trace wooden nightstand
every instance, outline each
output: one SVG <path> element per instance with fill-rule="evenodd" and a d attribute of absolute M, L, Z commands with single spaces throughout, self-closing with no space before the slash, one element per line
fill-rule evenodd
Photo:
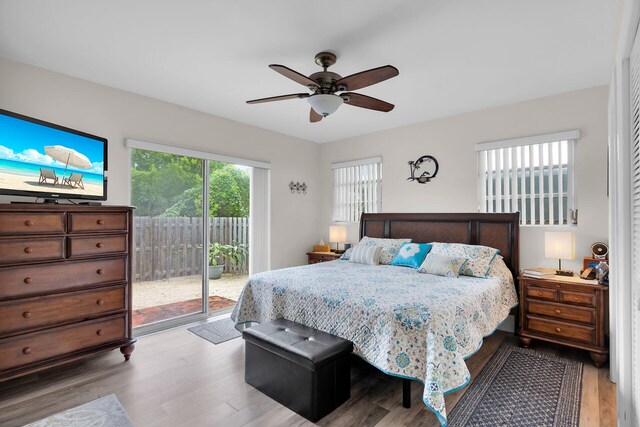
<path fill-rule="evenodd" d="M 529 347 L 532 338 L 561 344 L 589 351 L 595 366 L 600 368 L 608 358 L 608 349 L 605 334 L 608 330 L 608 287 L 600 285 L 595 281 L 584 281 L 577 276 L 571 277 L 554 276 L 550 279 L 537 279 L 526 277 L 519 277 L 520 289 L 520 327 L 519 334 L 520 344 L 524 347 Z"/>
<path fill-rule="evenodd" d="M 308 264 L 313 264 L 322 262 L 331 261 L 335 260 L 341 257 L 342 254 L 338 254 L 331 252 L 307 252 L 308 260 Z"/>

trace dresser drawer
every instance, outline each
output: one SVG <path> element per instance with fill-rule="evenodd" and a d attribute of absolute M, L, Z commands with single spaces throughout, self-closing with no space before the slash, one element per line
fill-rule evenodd
<path fill-rule="evenodd" d="M 64 223 L 64 213 L 34 213 L 22 212 L 18 213 L 2 212 L 0 215 L 0 234 L 5 235 L 42 234 L 61 234 L 65 232 Z"/>
<path fill-rule="evenodd" d="M 67 289 L 104 283 L 127 280 L 126 258 L 119 258 L 82 261 L 63 262 L 52 264 L 0 268 L 0 298 L 22 297 L 42 293 L 61 291 Z"/>
<path fill-rule="evenodd" d="M 21 262 L 38 261 L 64 259 L 64 237 L 52 237 L 54 238 L 24 239 L 4 239 L 0 240 L 0 264 L 11 264 Z"/>
<path fill-rule="evenodd" d="M 531 286 L 526 286 L 526 294 L 527 298 L 540 299 L 540 300 L 557 301 L 557 291 L 553 289 L 544 288 Z"/>
<path fill-rule="evenodd" d="M 572 322 L 577 322 L 591 325 L 595 325 L 596 316 L 595 315 L 595 309 L 591 308 L 571 306 L 540 301 L 535 301 L 531 300 L 527 302 L 528 306 L 527 312 L 534 314 L 551 317 Z"/>
<path fill-rule="evenodd" d="M 77 321 L 116 311 L 125 309 L 125 290 L 124 286 L 119 286 L 86 291 L 80 291 L 38 298 L 33 298 L 15 301 L 8 301 L 0 304 L 0 311 L 2 315 L 2 323 L 0 323 L 0 335 L 45 326 L 60 324 L 71 321 Z"/>
<path fill-rule="evenodd" d="M 125 317 L 120 317 L 107 320 L 95 320 L 24 335 L 17 337 L 0 340 L 0 370 L 7 370 L 30 364 L 107 343 L 124 339 L 126 330 Z"/>
<path fill-rule="evenodd" d="M 593 292 L 589 293 L 572 291 L 560 290 L 559 293 L 559 297 L 560 302 L 579 305 L 585 305 L 595 307 L 595 295 Z"/>
<path fill-rule="evenodd" d="M 595 344 L 595 327 L 585 326 L 547 319 L 531 316 L 527 316 L 527 329 L 533 331 L 555 336 L 569 340 L 591 344 Z"/>
<path fill-rule="evenodd" d="M 126 235 L 120 235 L 116 236 L 106 236 L 76 237 L 69 237 L 68 242 L 68 254 L 69 258 L 91 255 L 96 255 L 114 253 L 123 253 L 127 251 L 127 239 Z"/>
<path fill-rule="evenodd" d="M 112 231 L 127 231 L 127 213 L 69 213 L 69 233 Z"/>

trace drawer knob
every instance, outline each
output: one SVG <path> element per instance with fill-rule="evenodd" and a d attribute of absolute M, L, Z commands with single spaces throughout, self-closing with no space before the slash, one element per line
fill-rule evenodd
<path fill-rule="evenodd" d="M 100 242 L 96 244 L 96 247 L 99 248 L 103 248 L 104 246 L 105 245 L 101 242 Z"/>
<path fill-rule="evenodd" d="M 98 336 L 102 336 L 104 335 L 104 331 L 102 329 L 98 329 L 96 332 L 96 333 Z"/>
<path fill-rule="evenodd" d="M 538 295 L 541 296 L 543 295 L 543 292 L 538 292 Z"/>
<path fill-rule="evenodd" d="M 557 287 L 555 288 L 559 288 L 562 286 L 558 284 L 554 285 Z"/>
<path fill-rule="evenodd" d="M 34 222 L 31 220 L 26 220 L 24 224 L 29 227 L 34 225 Z"/>
<path fill-rule="evenodd" d="M 574 297 L 573 300 L 577 302 L 581 300 L 577 297 Z"/>
<path fill-rule="evenodd" d="M 27 311 L 23 313 L 23 317 L 26 318 L 30 318 L 32 317 L 32 313 L 28 311 Z"/>
<path fill-rule="evenodd" d="M 97 305 L 104 305 L 105 301 L 101 299 L 100 299 L 96 301 Z"/>
<path fill-rule="evenodd" d="M 23 280 L 25 284 L 31 284 L 32 282 L 32 278 L 28 277 L 27 277 Z"/>
<path fill-rule="evenodd" d="M 99 275 L 101 275 L 105 272 L 104 271 L 103 269 L 99 269 L 95 272 Z"/>
<path fill-rule="evenodd" d="M 556 326 L 555 331 L 558 333 L 562 332 L 561 328 L 557 327 Z"/>
<path fill-rule="evenodd" d="M 34 251 L 33 250 L 31 247 L 26 247 L 24 250 L 25 253 L 30 254 Z"/>
<path fill-rule="evenodd" d="M 29 347 L 24 347 L 22 351 L 24 355 L 31 353 L 32 349 Z"/>
<path fill-rule="evenodd" d="M 104 220 L 102 219 L 98 219 L 97 222 L 98 225 L 102 225 L 104 224 Z"/>
<path fill-rule="evenodd" d="M 561 310 L 557 309 L 556 308 L 555 313 L 560 314 L 561 312 Z"/>

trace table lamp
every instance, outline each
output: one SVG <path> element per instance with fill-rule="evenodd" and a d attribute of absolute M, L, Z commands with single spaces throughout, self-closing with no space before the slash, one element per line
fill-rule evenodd
<path fill-rule="evenodd" d="M 575 258 L 575 232 L 545 232 L 545 257 L 558 259 L 558 268 L 555 275 L 572 276 L 575 274 L 570 270 L 562 270 L 561 263 L 561 259 L 572 260 Z"/>
<path fill-rule="evenodd" d="M 329 243 L 336 243 L 336 250 L 333 252 L 339 253 L 344 251 L 338 251 L 338 243 L 346 243 L 346 226 L 342 225 L 336 225 L 330 226 L 329 235 Z"/>

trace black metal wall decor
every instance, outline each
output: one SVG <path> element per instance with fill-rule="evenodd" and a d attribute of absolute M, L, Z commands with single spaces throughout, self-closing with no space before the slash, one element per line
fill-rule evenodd
<path fill-rule="evenodd" d="M 415 161 L 409 161 L 408 163 L 410 167 L 411 175 L 407 180 L 416 181 L 421 184 L 424 184 L 431 181 L 431 179 L 435 178 L 437 174 L 439 169 L 439 165 L 436 159 L 432 156 L 428 155 L 424 155 Z M 426 169 L 420 175 L 416 177 L 416 171 L 422 168 L 420 167 L 424 167 Z"/>
<path fill-rule="evenodd" d="M 301 183 L 297 182 L 295 184 L 292 180 L 289 185 L 289 188 L 292 194 L 306 194 L 307 192 L 307 185 L 305 182 Z"/>

